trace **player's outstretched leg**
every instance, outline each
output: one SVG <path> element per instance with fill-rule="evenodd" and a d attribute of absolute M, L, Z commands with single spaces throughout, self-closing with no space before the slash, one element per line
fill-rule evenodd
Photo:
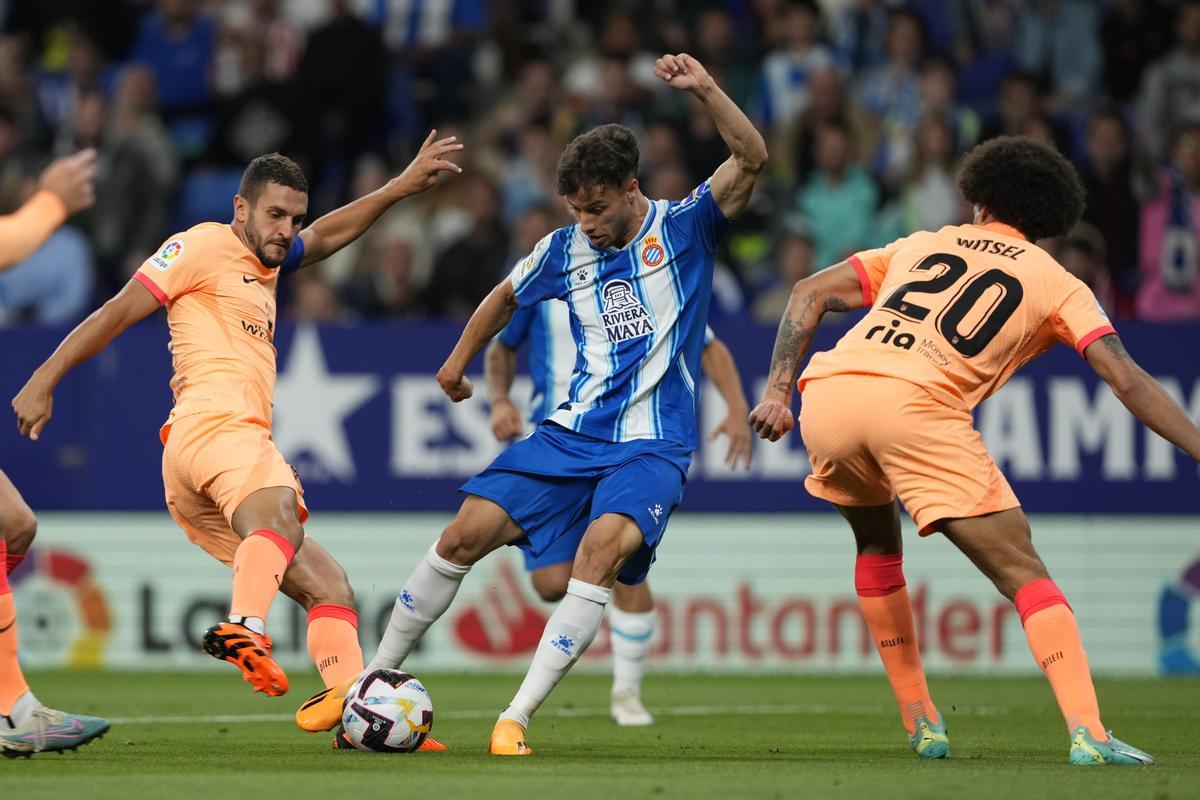
<path fill-rule="evenodd" d="M 893 502 L 885 506 L 857 507 L 837 506 L 839 510 L 851 525 L 855 535 L 858 553 L 855 568 L 855 583 L 859 604 L 897 700 L 912 749 L 922 758 L 933 759 L 946 758 L 950 753 L 945 721 L 939 714 L 930 695 L 917 641 L 913 615 L 902 567 L 902 545 L 897 504 Z"/>
<path fill-rule="evenodd" d="M 1096 693 L 1075 617 L 1063 594 L 1049 577 L 1033 546 L 1027 519 L 1021 509 L 1017 508 L 979 517 L 940 521 L 938 527 L 996 586 L 1003 595 L 1013 601 L 1020 616 L 1033 656 L 1049 681 L 1066 722 L 1071 744 L 1068 762 L 1077 765 L 1140 765 L 1154 763 L 1151 756 L 1114 738 L 1101 722 Z"/>
<path fill-rule="evenodd" d="M 27 546 L 36 522 L 22 501 L 15 504 L 3 489 L 15 490 L 0 471 L 0 499 L 9 501 L 0 507 L 0 563 L 5 565 L 0 574 L 0 751 L 7 757 L 27 757 L 35 753 L 73 750 L 103 735 L 110 727 L 106 719 L 73 714 L 45 707 L 37 699 L 27 685 L 18 661 L 18 632 L 13 595 L 7 576 L 20 560 L 9 558 L 6 534 L 10 533 L 20 546 Z"/>
<path fill-rule="evenodd" d="M 523 756 L 534 754 L 524 739 L 531 717 L 591 643 L 600 627 L 613 585 L 622 566 L 643 544 L 642 531 L 630 517 L 611 513 L 600 516 L 589 527 L 579 547 L 567 593 L 548 621 L 525 679 L 507 708 L 501 713 L 489 741 L 489 752 L 494 755 Z"/>
<path fill-rule="evenodd" d="M 613 659 L 613 682 L 610 701 L 610 714 L 615 724 L 622 726 L 647 726 L 653 724 L 654 719 L 641 700 L 641 685 L 656 623 L 656 613 L 653 607 L 653 600 L 647 581 L 629 586 L 619 582 L 613 586 L 612 601 L 609 611 L 609 621 Z"/>
<path fill-rule="evenodd" d="M 232 529 L 243 539 L 234 556 L 232 594 L 229 618 L 207 630 L 204 639 L 204 651 L 216 658 L 234 664 L 242 671 L 244 679 L 257 690 L 274 697 L 286 693 L 289 684 L 286 674 L 271 656 L 272 643 L 266 632 L 266 614 L 305 536 L 299 520 L 296 491 L 289 487 L 269 487 L 254 492 L 241 502 L 231 520 Z"/>
<path fill-rule="evenodd" d="M 403 585 L 376 654 L 366 670 L 398 668 L 428 627 L 448 609 L 463 579 L 473 564 L 496 548 L 522 536 L 523 532 L 501 507 L 488 500 L 473 495 L 466 498 L 455 519 L 421 560 Z M 353 676 L 315 695 L 306 702 L 297 713 L 297 725 L 308 731 L 330 730 L 340 722 L 346 693 L 357 676 Z"/>

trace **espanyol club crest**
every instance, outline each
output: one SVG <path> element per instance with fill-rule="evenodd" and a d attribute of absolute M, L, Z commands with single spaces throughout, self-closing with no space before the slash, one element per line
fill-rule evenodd
<path fill-rule="evenodd" d="M 665 258 L 665 252 L 662 246 L 658 242 L 656 236 L 649 236 L 644 241 L 644 245 L 641 252 L 641 258 L 645 266 L 651 269 L 655 269 L 663 263 Z"/>

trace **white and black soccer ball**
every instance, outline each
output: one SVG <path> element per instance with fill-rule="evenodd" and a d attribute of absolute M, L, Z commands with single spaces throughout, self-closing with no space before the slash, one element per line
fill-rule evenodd
<path fill-rule="evenodd" d="M 416 678 L 399 670 L 379 669 L 363 674 L 347 693 L 342 720 L 345 736 L 358 750 L 385 753 L 405 753 L 415 751 L 426 739 L 433 723 L 433 706 L 427 690 Z"/>

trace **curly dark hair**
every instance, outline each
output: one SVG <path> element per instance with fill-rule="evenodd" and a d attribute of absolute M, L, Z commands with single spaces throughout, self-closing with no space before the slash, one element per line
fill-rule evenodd
<path fill-rule="evenodd" d="M 632 131 L 620 124 L 604 124 L 576 137 L 567 145 L 558 162 L 556 181 L 558 194 L 565 196 L 574 194 L 584 187 L 603 186 L 622 187 L 638 173 L 639 150 L 636 138 Z"/>
<path fill-rule="evenodd" d="M 987 141 L 971 150 L 964 160 L 958 178 L 959 190 L 968 202 L 986 208 L 999 221 L 1015 227 L 1031 241 L 1064 235 L 1069 232 L 1079 219 L 1084 208 L 1085 191 L 1076 169 L 1055 149 L 1025 137 L 1005 136 Z"/>
<path fill-rule="evenodd" d="M 245 169 L 238 188 L 238 194 L 252 203 L 256 201 L 267 183 L 275 183 L 307 194 L 309 190 L 307 180 L 300 167 L 289 158 L 278 153 L 271 153 L 254 158 Z"/>

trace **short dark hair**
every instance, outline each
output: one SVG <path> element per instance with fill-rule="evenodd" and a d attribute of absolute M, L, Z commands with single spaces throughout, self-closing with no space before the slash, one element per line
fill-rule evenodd
<path fill-rule="evenodd" d="M 1080 218 L 1084 207 L 1085 190 L 1074 167 L 1056 150 L 1026 137 L 1001 136 L 974 147 L 965 158 L 958 179 L 959 190 L 969 203 L 987 208 L 997 220 L 1016 228 L 1031 241 L 1067 234 Z"/>
<path fill-rule="evenodd" d="M 309 190 L 308 183 L 300 167 L 289 158 L 278 153 L 271 153 L 254 158 L 245 169 L 238 188 L 238 194 L 252 203 L 256 201 L 267 183 L 275 183 L 307 194 Z"/>
<path fill-rule="evenodd" d="M 636 138 L 632 131 L 620 124 L 604 124 L 578 136 L 569 143 L 558 161 L 556 181 L 558 194 L 564 196 L 574 194 L 582 188 L 596 185 L 620 188 L 637 174 L 639 158 L 639 150 Z"/>

